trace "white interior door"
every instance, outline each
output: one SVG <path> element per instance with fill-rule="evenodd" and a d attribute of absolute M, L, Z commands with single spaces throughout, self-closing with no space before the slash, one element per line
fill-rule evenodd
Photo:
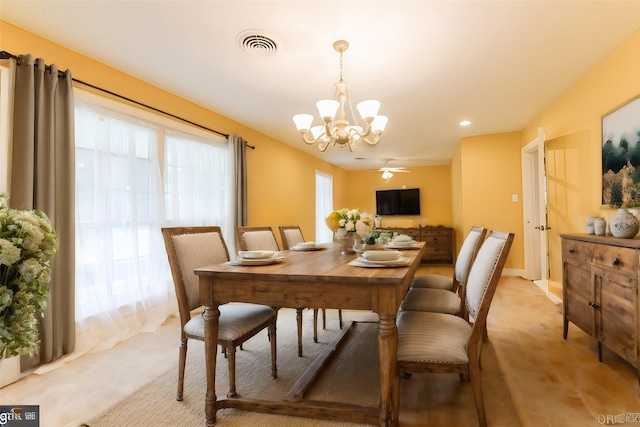
<path fill-rule="evenodd" d="M 543 290 L 547 291 L 548 267 L 548 261 L 546 196 L 545 157 L 544 143 L 545 139 L 543 128 L 539 128 L 537 137 L 521 149 L 523 192 L 524 251 L 525 262 L 524 278 L 535 281 Z"/>

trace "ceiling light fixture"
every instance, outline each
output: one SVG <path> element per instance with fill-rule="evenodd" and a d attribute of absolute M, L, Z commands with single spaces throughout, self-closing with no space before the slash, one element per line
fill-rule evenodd
<path fill-rule="evenodd" d="M 343 67 L 342 60 L 342 55 L 349 47 L 348 41 L 338 40 L 333 44 L 333 48 L 340 54 L 340 77 L 339 82 L 335 84 L 335 96 L 337 100 L 326 99 L 318 101 L 316 104 L 324 125 L 311 127 L 313 116 L 309 114 L 298 114 L 294 116 L 293 120 L 305 143 L 311 145 L 318 143 L 318 147 L 323 153 L 330 146 L 339 145 L 342 149 L 346 144 L 352 152 L 357 150 L 360 142 L 364 141 L 372 146 L 378 144 L 387 122 L 387 116 L 377 115 L 380 104 L 378 100 L 369 100 L 360 102 L 356 107 L 365 123 L 365 128 L 361 127 L 358 123 L 351 104 L 347 85 L 343 80 L 342 71 Z M 354 123 L 353 126 L 345 119 L 345 102 L 348 106 Z"/>
<path fill-rule="evenodd" d="M 385 166 L 381 167 L 378 171 L 379 172 L 383 172 L 382 174 L 382 178 L 388 183 L 391 178 L 393 177 L 394 173 L 400 173 L 398 172 L 407 173 L 411 172 L 404 167 L 392 167 L 388 166 L 390 160 L 386 160 L 385 162 Z"/>
<path fill-rule="evenodd" d="M 468 126 L 472 123 L 468 120 L 464 120 L 460 122 L 459 125 L 465 127 L 463 126 Z"/>

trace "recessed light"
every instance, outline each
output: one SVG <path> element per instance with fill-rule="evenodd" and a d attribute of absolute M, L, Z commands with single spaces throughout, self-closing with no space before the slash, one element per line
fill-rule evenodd
<path fill-rule="evenodd" d="M 468 120 L 464 120 L 459 123 L 460 126 L 468 126 L 472 123 Z"/>

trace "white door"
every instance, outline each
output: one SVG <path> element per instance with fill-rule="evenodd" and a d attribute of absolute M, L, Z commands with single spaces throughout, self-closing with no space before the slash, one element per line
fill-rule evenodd
<path fill-rule="evenodd" d="M 525 262 L 524 278 L 535 281 L 542 289 L 547 290 L 548 268 L 547 223 L 547 214 L 544 145 L 545 138 L 543 129 L 539 128 L 537 137 L 521 149 L 523 192 L 524 253 Z"/>

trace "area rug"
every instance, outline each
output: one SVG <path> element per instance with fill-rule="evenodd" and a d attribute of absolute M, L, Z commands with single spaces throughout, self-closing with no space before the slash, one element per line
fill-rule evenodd
<path fill-rule="evenodd" d="M 205 380 L 204 346 L 199 341 L 189 341 L 183 401 L 176 402 L 177 366 L 141 388 L 85 425 L 91 427 L 136 426 L 202 426 L 205 422 L 204 408 Z M 247 341 L 237 353 L 236 374 L 237 389 L 240 396 L 271 400 L 282 400 L 296 380 L 340 331 L 337 326 L 319 331 L 319 342 L 315 344 L 311 338 L 312 328 L 304 327 L 304 357 L 298 357 L 295 322 L 279 319 L 277 335 L 278 353 L 278 379 L 273 379 L 270 374 L 270 347 L 265 332 Z M 355 324 L 323 373 L 306 395 L 309 399 L 348 403 L 374 407 L 378 405 L 378 393 L 379 387 L 377 345 L 377 324 L 371 314 L 362 316 Z M 489 426 L 521 426 L 491 343 L 487 343 L 483 349 L 482 373 L 484 397 Z M 326 427 L 357 426 L 363 424 L 356 424 L 225 409 L 217 412 L 217 425 L 234 427 L 247 426 Z M 223 356 L 219 354 L 216 375 L 216 395 L 225 396 L 228 389 L 227 363 Z"/>

